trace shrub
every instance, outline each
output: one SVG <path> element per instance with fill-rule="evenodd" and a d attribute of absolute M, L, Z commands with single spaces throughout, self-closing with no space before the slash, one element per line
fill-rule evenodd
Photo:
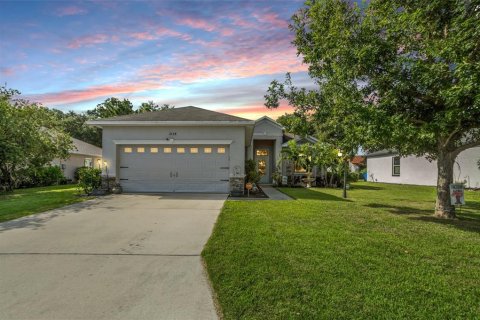
<path fill-rule="evenodd" d="M 357 172 L 349 172 L 347 178 L 348 182 L 357 182 L 359 179 L 360 174 Z"/>
<path fill-rule="evenodd" d="M 257 184 L 260 180 L 262 175 L 258 172 L 257 168 L 256 163 L 254 160 L 250 159 L 245 161 L 245 166 L 246 182 L 254 183 Z"/>
<path fill-rule="evenodd" d="M 59 166 L 46 166 L 44 167 L 34 167 L 25 169 L 20 171 L 18 175 L 20 179 L 19 185 L 25 187 L 49 186 L 53 185 L 66 183 L 66 178 L 65 178 L 61 169 Z"/>
<path fill-rule="evenodd" d="M 78 171 L 78 187 L 86 194 L 91 194 L 93 190 L 99 188 L 101 185 L 101 170 L 99 169 L 87 167 L 81 167 Z"/>

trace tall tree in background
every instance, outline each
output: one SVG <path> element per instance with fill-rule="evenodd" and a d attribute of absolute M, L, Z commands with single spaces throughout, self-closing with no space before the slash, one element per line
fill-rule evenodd
<path fill-rule="evenodd" d="M 327 125 L 340 141 L 350 147 L 357 143 L 370 150 L 395 149 L 402 155 L 412 154 L 438 160 L 437 197 L 435 215 L 444 218 L 455 218 L 455 208 L 449 202 L 449 184 L 453 182 L 453 168 L 455 159 L 460 152 L 480 144 L 480 6 L 478 1 L 428 0 L 409 1 L 373 0 L 360 7 L 350 1 L 332 0 L 306 1 L 304 7 L 292 17 L 291 29 L 295 34 L 294 44 L 309 69 L 309 74 L 319 86 L 317 91 L 294 88 L 288 76 L 286 83 L 272 82 L 266 97 L 266 106 L 277 107 L 279 99 L 286 99 L 310 120 Z"/>
<path fill-rule="evenodd" d="M 138 113 L 149 112 L 159 111 L 171 109 L 175 108 L 175 106 L 174 105 L 166 104 L 159 105 L 153 102 L 153 101 L 149 101 L 147 102 L 143 102 L 137 110 Z"/>
<path fill-rule="evenodd" d="M 106 118 L 118 116 L 122 115 L 126 115 L 134 113 L 133 104 L 127 99 L 120 100 L 120 99 L 113 97 L 107 99 L 103 102 L 97 105 L 95 109 L 87 111 L 87 115 L 89 115 L 95 118 Z"/>

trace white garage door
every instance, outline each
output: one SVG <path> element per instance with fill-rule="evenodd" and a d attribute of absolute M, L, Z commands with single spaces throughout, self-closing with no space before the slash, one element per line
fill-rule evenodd
<path fill-rule="evenodd" d="M 132 145 L 120 147 L 120 155 L 119 176 L 120 182 L 125 192 L 202 192 L 229 193 L 229 153 L 228 146 L 210 145 Z"/>

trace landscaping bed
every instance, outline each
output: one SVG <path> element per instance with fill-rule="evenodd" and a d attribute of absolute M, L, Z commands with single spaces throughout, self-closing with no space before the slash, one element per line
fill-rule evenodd
<path fill-rule="evenodd" d="M 227 201 L 203 254 L 211 281 L 226 319 L 412 319 L 474 319 L 480 314 L 480 203 L 480 192 L 466 191 L 466 204 L 457 220 L 440 220 L 432 216 L 435 203 L 435 187 L 395 185 L 375 183 L 353 183 L 346 200 L 341 197 L 341 189 L 316 189 L 284 188 L 280 190 L 298 200 L 292 201 L 263 201 L 259 202 Z"/>

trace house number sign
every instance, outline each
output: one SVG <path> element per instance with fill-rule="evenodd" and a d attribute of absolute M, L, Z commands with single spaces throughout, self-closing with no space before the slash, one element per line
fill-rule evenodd
<path fill-rule="evenodd" d="M 169 136 L 175 136 L 178 134 L 175 132 L 169 132 Z"/>

